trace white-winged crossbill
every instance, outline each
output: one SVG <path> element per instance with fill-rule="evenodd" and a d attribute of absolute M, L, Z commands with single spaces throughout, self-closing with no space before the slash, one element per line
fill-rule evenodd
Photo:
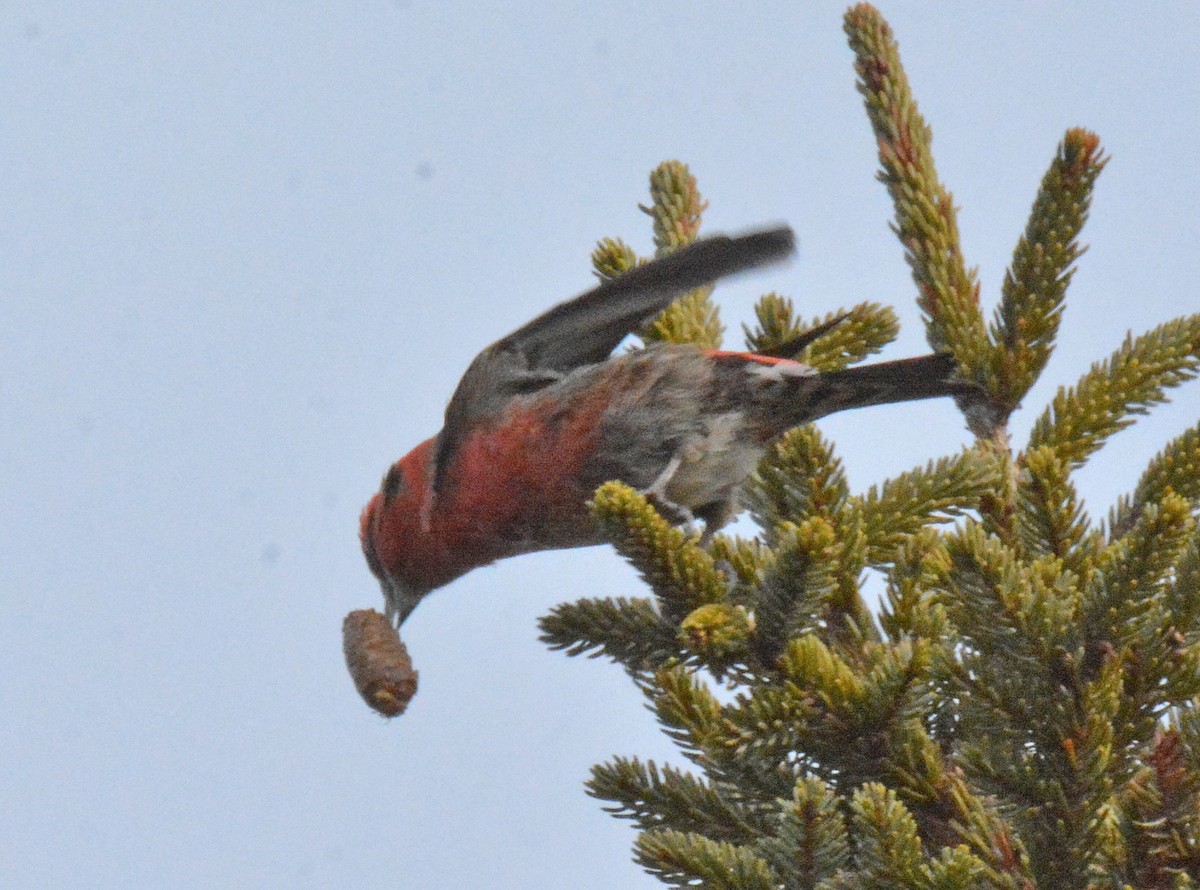
<path fill-rule="evenodd" d="M 969 385 L 954 377 L 955 360 L 942 354 L 819 373 L 798 361 L 773 356 L 660 344 L 612 356 L 617 345 L 685 293 L 725 276 L 785 259 L 794 250 L 792 230 L 782 227 L 739 236 L 707 238 L 606 281 L 581 296 L 557 306 L 485 349 L 470 365 L 448 404 L 443 429 L 392 465 L 361 517 L 361 543 L 369 566 L 381 583 L 389 616 L 399 625 L 427 594 L 475 568 L 524 552 L 594 545 L 603 541 L 586 505 L 600 483 L 617 479 L 646 492 L 673 521 L 701 518 L 708 534 L 736 514 L 738 490 L 772 441 L 790 429 L 838 411 L 871 405 L 963 394 Z"/>

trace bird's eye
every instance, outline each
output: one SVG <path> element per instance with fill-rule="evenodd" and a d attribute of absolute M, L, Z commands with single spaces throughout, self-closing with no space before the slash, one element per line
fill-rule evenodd
<path fill-rule="evenodd" d="M 404 476 L 403 471 L 398 463 L 391 466 L 384 478 L 381 487 L 381 492 L 387 500 L 395 497 L 404 489 Z"/>

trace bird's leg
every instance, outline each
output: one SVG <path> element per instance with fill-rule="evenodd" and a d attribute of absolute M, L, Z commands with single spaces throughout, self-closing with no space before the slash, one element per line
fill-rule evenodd
<path fill-rule="evenodd" d="M 715 502 L 696 509 L 695 514 L 704 521 L 704 529 L 699 542 L 701 548 L 707 548 L 716 532 L 729 523 L 739 511 L 734 499 L 730 498 L 725 500 Z"/>
<path fill-rule="evenodd" d="M 640 492 L 673 525 L 682 526 L 689 535 L 695 533 L 696 518 L 690 509 L 671 500 L 665 491 L 685 458 L 682 452 L 677 452 L 670 460 L 664 469 L 651 485 Z"/>

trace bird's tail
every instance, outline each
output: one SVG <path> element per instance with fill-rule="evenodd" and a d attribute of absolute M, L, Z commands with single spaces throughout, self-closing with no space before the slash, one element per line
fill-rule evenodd
<path fill-rule="evenodd" d="M 812 421 L 836 412 L 869 406 L 940 397 L 952 397 L 969 400 L 981 396 L 980 388 L 955 376 L 957 362 L 949 354 L 932 354 L 921 357 L 857 366 L 820 374 L 810 379 L 802 397 L 795 401 L 804 416 L 788 419 L 791 426 Z"/>

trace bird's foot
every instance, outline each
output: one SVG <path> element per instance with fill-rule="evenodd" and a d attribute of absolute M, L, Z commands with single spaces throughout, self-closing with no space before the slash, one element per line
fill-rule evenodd
<path fill-rule="evenodd" d="M 656 510 L 661 515 L 671 524 L 682 529 L 688 536 L 694 536 L 699 534 L 696 516 L 685 506 L 673 502 L 660 493 L 649 488 L 640 492 Z"/>

